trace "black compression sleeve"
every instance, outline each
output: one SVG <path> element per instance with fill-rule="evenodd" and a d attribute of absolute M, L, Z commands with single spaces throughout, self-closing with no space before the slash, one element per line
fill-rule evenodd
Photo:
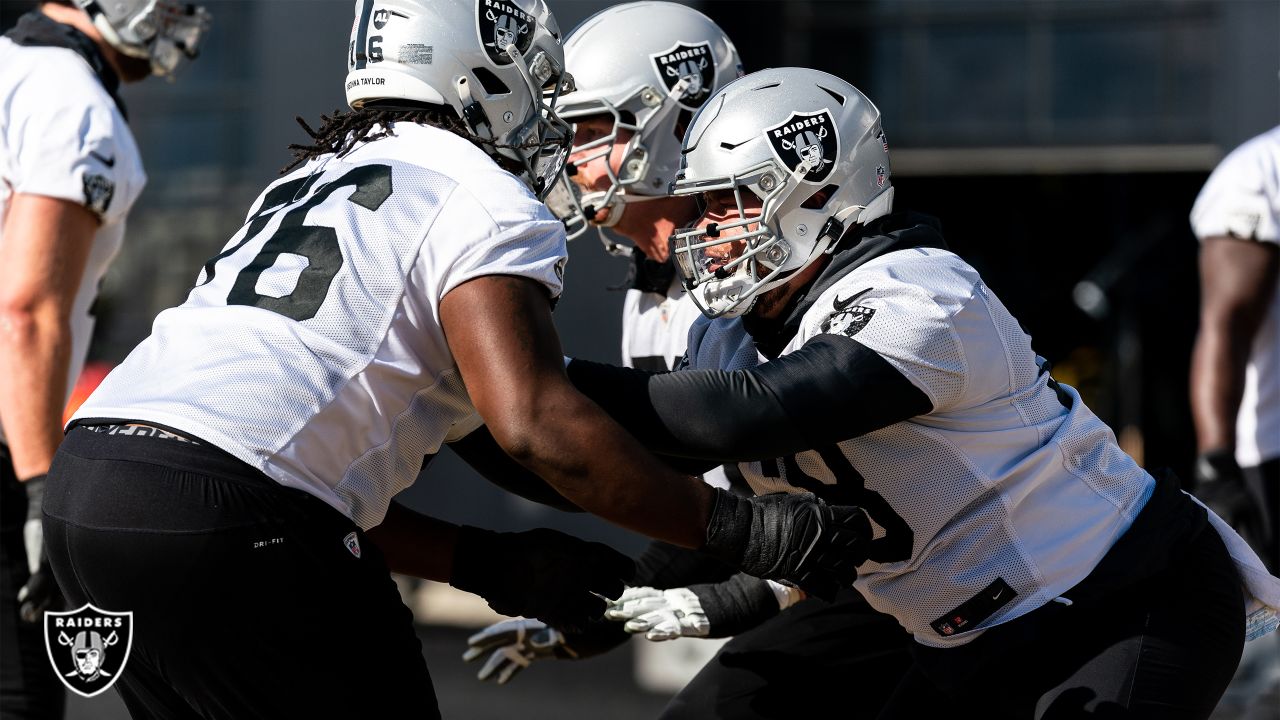
<path fill-rule="evenodd" d="M 680 547 L 659 541 L 652 541 L 636 561 L 636 573 L 630 585 L 637 586 L 647 586 L 663 589 L 682 587 L 697 583 L 716 583 L 733 576 L 737 571 L 711 556 L 699 551 Z"/>
<path fill-rule="evenodd" d="M 482 426 L 461 439 L 447 445 L 474 469 L 492 483 L 505 490 L 529 500 L 567 512 L 583 512 L 576 504 L 561 495 L 542 478 L 515 461 L 498 445 L 486 426 Z"/>
<path fill-rule="evenodd" d="M 667 373 L 650 373 L 577 360 L 572 361 L 567 370 L 573 383 L 657 454 L 699 459 L 722 463 L 759 460 L 789 455 L 857 436 L 930 411 L 933 407 L 927 396 L 882 357 L 853 339 L 838 335 L 818 335 L 793 352 L 751 369 L 735 371 L 695 370 Z"/>

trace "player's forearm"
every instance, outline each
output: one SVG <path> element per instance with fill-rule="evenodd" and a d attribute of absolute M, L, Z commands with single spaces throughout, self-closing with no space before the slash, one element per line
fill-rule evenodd
<path fill-rule="evenodd" d="M 1198 449 L 1202 452 L 1235 448 L 1235 421 L 1243 393 L 1245 372 L 1250 346 L 1238 333 L 1233 333 L 1229 325 L 1214 317 L 1202 315 L 1201 328 L 1193 350 L 1191 377 L 1191 402 Z"/>
<path fill-rule="evenodd" d="M 24 478 L 47 472 L 55 451 L 62 438 L 61 418 L 66 394 L 71 342 L 69 326 L 56 307 L 38 305 L 34 307 L 0 307 L 0 417 L 18 478 Z"/>
<path fill-rule="evenodd" d="M 368 531 L 368 536 L 383 553 L 391 570 L 403 574 L 440 582 L 448 582 L 452 574 L 452 561 L 458 527 L 442 520 L 415 512 L 394 502 L 389 505 L 387 514 L 382 523 Z"/>
<path fill-rule="evenodd" d="M 542 393 L 538 400 L 526 406 L 538 409 L 522 417 L 510 416 L 496 427 L 490 426 L 497 440 L 513 458 L 547 480 L 556 490 L 579 507 L 628 529 L 683 547 L 696 548 L 702 545 L 712 497 L 710 489 L 697 479 L 678 474 L 653 457 L 601 409 L 563 383 L 565 388 Z"/>

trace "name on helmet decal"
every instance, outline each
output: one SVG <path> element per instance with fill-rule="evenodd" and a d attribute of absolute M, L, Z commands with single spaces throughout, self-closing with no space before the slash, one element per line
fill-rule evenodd
<path fill-rule="evenodd" d="M 484 0 L 484 7 L 491 8 L 501 13 L 511 15 L 525 22 L 533 22 L 533 16 L 508 3 L 495 0 Z"/>
<path fill-rule="evenodd" d="M 790 124 L 774 130 L 772 130 L 774 137 L 779 138 L 786 136 L 792 135 L 805 128 L 817 125 L 822 124 L 824 115 L 820 114 Z"/>
<path fill-rule="evenodd" d="M 677 51 L 661 56 L 658 60 L 663 63 L 672 63 L 691 58 L 708 56 L 710 54 L 708 46 L 699 46 L 694 48 Z"/>
<path fill-rule="evenodd" d="M 348 90 L 361 85 L 385 85 L 385 78 L 381 77 L 365 77 L 361 78 L 357 78 L 350 81 L 346 84 L 346 89 Z"/>
<path fill-rule="evenodd" d="M 122 618 L 118 617 L 53 617 L 53 626 L 56 628 L 82 628 L 93 627 L 116 628 L 122 627 Z"/>

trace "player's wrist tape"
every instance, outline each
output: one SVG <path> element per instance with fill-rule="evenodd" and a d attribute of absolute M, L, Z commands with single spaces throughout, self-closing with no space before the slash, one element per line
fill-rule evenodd
<path fill-rule="evenodd" d="M 26 520 L 40 521 L 43 517 L 42 510 L 44 493 L 47 474 L 39 474 L 22 481 L 28 501 Z"/>
<path fill-rule="evenodd" d="M 753 518 L 753 511 L 750 503 L 717 487 L 714 491 L 714 498 L 705 534 L 704 552 L 737 568 L 751 572 L 744 564 L 750 550 L 751 530 Z"/>
<path fill-rule="evenodd" d="M 751 629 L 780 613 L 780 606 L 768 582 L 741 573 L 722 583 L 689 586 L 689 590 L 697 596 L 710 625 L 708 637 L 729 637 Z"/>

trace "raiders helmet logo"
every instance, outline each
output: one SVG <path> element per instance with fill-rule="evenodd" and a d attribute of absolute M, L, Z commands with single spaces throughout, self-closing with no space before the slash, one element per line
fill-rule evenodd
<path fill-rule="evenodd" d="M 535 18 L 518 7 L 515 0 L 477 0 L 477 17 L 479 37 L 491 61 L 498 65 L 506 65 L 512 62 L 507 49 L 514 45 L 521 56 L 527 52 L 532 42 Z"/>
<path fill-rule="evenodd" d="M 681 80 L 689 80 L 677 103 L 688 110 L 697 110 L 710 95 L 714 83 L 715 69 L 715 60 L 709 43 L 694 44 L 678 43 L 669 49 L 651 56 L 657 74 L 661 82 L 669 93 Z"/>
<path fill-rule="evenodd" d="M 775 157 L 789 170 L 802 172 L 803 181 L 812 184 L 822 184 L 831 174 L 839 154 L 839 138 L 833 117 L 828 110 L 824 109 L 814 113 L 793 113 L 786 121 L 766 129 L 764 133 L 769 141 Z"/>
<path fill-rule="evenodd" d="M 84 697 L 93 697 L 102 693 L 112 686 L 119 677 L 129 657 L 132 638 L 132 612 L 109 612 L 87 604 L 77 610 L 66 612 L 46 612 L 44 619 L 44 636 L 49 659 L 56 673 L 69 690 Z"/>

